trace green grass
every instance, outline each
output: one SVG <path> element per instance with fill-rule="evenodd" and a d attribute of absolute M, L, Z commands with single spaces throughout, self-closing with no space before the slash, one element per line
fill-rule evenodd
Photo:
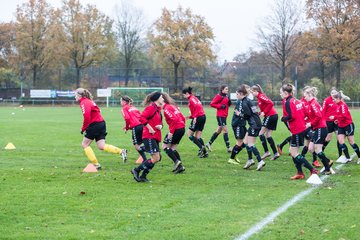
<path fill-rule="evenodd" d="M 123 121 L 118 108 L 102 108 L 108 130 L 107 143 L 130 149 L 128 163 L 123 164 L 119 157 L 97 150 L 94 143 L 92 146 L 103 167 L 99 173 L 82 173 L 82 169 L 89 163 L 81 149 L 82 136 L 80 132 L 82 117 L 80 108 L 76 107 L 35 108 L 31 107 L 20 108 L 2 107 L 0 111 L 0 191 L 0 239 L 233 239 L 240 235 L 297 194 L 310 187 L 305 181 L 290 181 L 289 177 L 296 173 L 291 159 L 285 154 L 277 161 L 268 161 L 266 167 L 260 172 L 253 170 L 243 170 L 241 166 L 230 165 L 226 162 L 229 156 L 226 150 L 221 135 L 213 145 L 214 150 L 207 159 L 199 159 L 194 144 L 184 137 L 178 149 L 183 159 L 186 170 L 185 174 L 175 175 L 171 173 L 172 163 L 164 152 L 163 159 L 148 176 L 152 183 L 136 183 L 129 172 L 134 166 L 137 155 L 132 146 L 130 134 L 124 134 L 122 130 Z M 292 207 L 251 239 L 360 239 L 360 223 L 358 223 L 360 191 L 359 185 L 360 165 L 348 164 L 326 181 L 323 185 Z M 205 141 L 209 140 L 216 127 L 215 112 L 211 109 L 206 109 L 207 119 L 204 136 Z M 279 129 L 274 134 L 275 141 L 279 142 L 290 134 L 280 122 Z M 326 152 L 333 159 L 337 156 L 334 140 Z M 16 150 L 3 150 L 8 141 L 14 143 Z M 353 116 L 356 124 L 360 119 L 360 111 L 353 111 Z M 244 163 L 247 156 L 244 150 L 239 155 Z M 231 131 L 230 136 L 231 144 L 235 142 Z M 259 142 L 258 147 L 261 153 L 262 148 Z M 189 111 L 183 106 L 183 112 Z"/>

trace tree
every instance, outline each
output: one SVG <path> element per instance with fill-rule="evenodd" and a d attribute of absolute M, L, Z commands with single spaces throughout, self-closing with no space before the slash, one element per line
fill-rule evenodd
<path fill-rule="evenodd" d="M 214 60 L 215 57 L 211 48 L 214 37 L 212 30 L 206 23 L 203 17 L 193 14 L 191 10 L 189 9 L 184 10 L 180 5 L 175 11 L 171 11 L 165 8 L 162 11 L 162 15 L 154 24 L 154 29 L 149 34 L 149 40 L 151 45 L 150 52 L 155 56 L 158 61 L 164 65 L 169 63 L 172 64 L 174 72 L 174 90 L 177 91 L 178 86 L 178 71 L 181 64 L 187 64 L 194 68 L 206 66 L 209 62 Z"/>
<path fill-rule="evenodd" d="M 340 87 L 341 75 L 341 63 L 352 59 L 356 59 L 360 50 L 360 22 L 359 1 L 355 0 L 307 0 L 306 4 L 307 8 L 307 17 L 313 20 L 317 26 L 315 34 L 311 36 L 317 44 L 313 50 L 313 54 L 320 57 L 322 62 L 326 64 L 333 62 L 335 63 L 336 77 L 336 87 Z"/>
<path fill-rule="evenodd" d="M 46 36 L 50 25 L 50 16 L 52 12 L 51 6 L 44 0 L 28 0 L 30 1 L 17 8 L 16 19 L 17 19 L 16 26 L 16 42 L 17 60 L 23 67 L 27 73 L 31 73 L 32 77 L 32 83 L 33 87 L 37 87 L 39 75 L 42 71 L 52 59 L 50 53 L 51 53 Z"/>
<path fill-rule="evenodd" d="M 11 65 L 10 60 L 11 62 L 11 58 L 14 54 L 15 45 L 14 47 L 15 36 L 15 24 L 13 23 L 0 23 L 0 67 L 9 68 Z"/>
<path fill-rule="evenodd" d="M 280 78 L 283 82 L 286 77 L 288 67 L 296 62 L 298 55 L 297 49 L 299 41 L 299 37 L 301 32 L 302 17 L 302 8 L 297 0 L 275 0 L 272 14 L 265 19 L 264 25 L 259 27 L 257 32 L 258 38 L 258 43 L 263 50 L 267 52 L 269 62 L 275 65 L 281 72 Z"/>
<path fill-rule="evenodd" d="M 115 25 L 120 55 L 123 60 L 125 69 L 125 86 L 128 86 L 130 71 L 137 59 L 139 54 L 144 46 L 142 39 L 142 37 L 146 28 L 143 20 L 144 18 L 142 11 L 138 9 L 133 6 L 128 2 L 122 2 L 121 7 L 116 9 L 116 16 Z"/>
<path fill-rule="evenodd" d="M 66 53 L 69 59 L 71 59 L 76 70 L 76 87 L 80 87 L 81 70 L 87 68 L 93 64 L 99 64 L 107 58 L 114 48 L 114 38 L 111 30 L 112 26 L 112 21 L 98 10 L 94 5 L 86 5 L 85 7 L 81 5 L 79 0 L 64 0 L 62 8 L 61 20 L 66 37 L 66 41 L 63 49 Z"/>

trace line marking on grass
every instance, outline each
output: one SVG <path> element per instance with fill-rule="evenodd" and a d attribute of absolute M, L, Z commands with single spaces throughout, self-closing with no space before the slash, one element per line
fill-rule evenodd
<path fill-rule="evenodd" d="M 270 223 L 274 221 L 276 217 L 277 217 L 284 212 L 290 207 L 294 205 L 320 186 L 321 185 L 315 185 L 308 189 L 303 191 L 296 195 L 276 210 L 271 213 L 266 217 L 248 230 L 248 231 L 241 235 L 235 238 L 235 240 L 245 240 L 252 236 L 253 235 L 260 232 L 260 231 Z M 321 177 L 321 180 L 324 180 L 330 176 L 331 175 L 325 175 Z M 336 170 L 338 170 L 345 164 L 341 164 L 336 167 Z"/>

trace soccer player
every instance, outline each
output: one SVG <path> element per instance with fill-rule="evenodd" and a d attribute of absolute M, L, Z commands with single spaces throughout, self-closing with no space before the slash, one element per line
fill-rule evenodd
<path fill-rule="evenodd" d="M 261 142 L 265 152 L 261 159 L 265 159 L 271 155 L 268 149 L 267 142 L 268 142 L 274 154 L 271 160 L 275 160 L 275 159 L 279 158 L 280 154 L 278 153 L 277 148 L 274 141 L 272 137 L 272 131 L 276 130 L 278 119 L 278 115 L 274 107 L 274 105 L 270 98 L 269 98 L 264 94 L 262 89 L 260 85 L 258 84 L 251 87 L 251 92 L 255 98 L 256 96 L 258 100 L 258 105 L 260 110 L 259 117 L 264 117 L 261 129 L 259 135 Z"/>
<path fill-rule="evenodd" d="M 293 85 L 289 84 L 286 84 L 281 87 L 280 91 L 280 95 L 282 98 L 283 118 L 282 116 L 281 121 L 288 123 L 289 129 L 292 135 L 290 146 L 290 153 L 293 159 L 293 161 L 297 169 L 297 174 L 290 178 L 293 180 L 304 178 L 304 174 L 302 170 L 302 164 L 313 174 L 317 174 L 317 170 L 313 168 L 311 164 L 307 161 L 305 157 L 299 154 L 299 147 L 304 145 L 304 138 L 306 126 L 305 124 L 304 107 L 301 101 L 298 100 L 293 97 L 293 93 L 295 90 Z"/>
<path fill-rule="evenodd" d="M 333 162 L 328 159 L 325 154 L 322 150 L 323 144 L 328 133 L 325 119 L 322 113 L 322 109 L 319 103 L 315 99 L 318 92 L 316 87 L 308 87 L 304 89 L 304 98 L 308 103 L 308 107 L 306 110 L 305 114 L 308 118 L 308 122 L 306 123 L 306 127 L 311 128 L 313 132 L 311 141 L 309 145 L 309 150 L 314 153 L 320 158 L 325 168 L 323 173 L 328 175 L 332 173 L 330 169 L 333 163 Z"/>
<path fill-rule="evenodd" d="M 219 90 L 220 90 L 218 94 L 215 95 L 210 104 L 210 106 L 216 109 L 216 118 L 218 123 L 218 127 L 217 129 L 213 134 L 210 140 L 206 145 L 207 149 L 211 152 L 211 145 L 216 139 L 221 132 L 223 132 L 223 138 L 228 152 L 231 152 L 230 141 L 229 142 L 227 123 L 226 121 L 227 119 L 229 107 L 231 103 L 230 99 L 228 95 L 229 88 L 225 85 L 221 85 Z"/>
<path fill-rule="evenodd" d="M 106 125 L 105 121 L 100 112 L 99 108 L 93 100 L 92 94 L 86 89 L 82 88 L 75 89 L 75 99 L 80 103 L 80 107 L 82 111 L 83 115 L 83 124 L 81 130 L 81 134 L 85 134 L 82 142 L 82 146 L 87 157 L 90 161 L 97 169 L 101 169 L 101 166 L 96 157 L 95 154 L 90 145 L 93 141 L 95 139 L 98 149 L 108 152 L 117 154 L 121 156 L 124 162 L 126 161 L 127 157 L 127 150 L 116 147 L 105 142 L 105 138 L 107 134 L 106 129 Z"/>
<path fill-rule="evenodd" d="M 335 117 L 337 111 L 338 105 L 334 103 L 333 98 L 338 92 L 335 87 L 332 87 L 330 91 L 330 96 L 324 99 L 322 109 L 324 115 L 326 119 L 327 128 L 328 130 L 328 134 L 323 145 L 323 152 L 332 138 L 334 132 L 337 136 L 338 126 L 334 121 L 334 115 Z M 338 156 L 340 157 L 342 153 L 342 151 L 340 147 L 338 140 L 337 142 Z"/>
<path fill-rule="evenodd" d="M 146 96 L 145 100 L 143 101 L 143 105 L 146 106 L 141 115 L 141 122 L 144 126 L 143 133 L 143 142 L 145 146 L 145 150 L 151 155 L 151 159 L 145 161 L 139 166 L 131 170 L 132 175 L 137 182 L 149 182 L 147 176 L 150 171 L 155 165 L 155 163 L 161 160 L 160 150 L 159 147 L 159 143 L 161 140 L 162 118 L 161 112 L 161 108 L 164 102 L 161 92 L 153 92 Z M 141 170 L 142 174 L 140 176 Z"/>
<path fill-rule="evenodd" d="M 132 132 L 132 141 L 135 148 L 138 152 L 144 161 L 146 161 L 147 160 L 145 152 L 145 148 L 146 147 L 142 146 L 142 141 L 143 125 L 140 120 L 141 120 L 141 114 L 139 110 L 134 106 L 133 105 L 133 101 L 130 97 L 125 95 L 121 97 L 122 115 L 125 121 L 125 125 L 123 129 L 127 132 L 130 129 Z"/>
<path fill-rule="evenodd" d="M 355 125 L 354 124 L 352 120 L 352 117 L 347 105 L 342 99 L 344 98 L 342 93 L 340 90 L 338 93 L 333 96 L 334 100 L 338 107 L 337 110 L 335 117 L 333 119 L 338 125 L 338 133 L 337 138 L 339 142 L 340 146 L 340 148 L 345 155 L 347 160 L 347 162 L 351 162 L 350 156 L 348 150 L 348 149 L 345 143 L 345 138 L 347 138 L 350 144 L 356 153 L 358 157 L 359 158 L 357 163 L 360 164 L 360 153 L 358 145 L 354 142 Z"/>
<path fill-rule="evenodd" d="M 193 88 L 190 87 L 183 89 L 182 93 L 184 98 L 188 99 L 189 103 L 188 104 L 190 111 L 190 116 L 187 116 L 186 119 L 192 119 L 191 122 L 190 126 L 187 133 L 188 136 L 191 141 L 198 146 L 199 150 L 198 154 L 200 158 L 204 158 L 208 157 L 208 153 L 206 149 L 205 144 L 202 138 L 201 137 L 204 126 L 206 121 L 206 117 L 201 101 L 192 94 L 192 89 Z"/>
<path fill-rule="evenodd" d="M 174 163 L 173 172 L 176 174 L 185 171 L 185 167 L 183 165 L 181 161 L 181 157 L 176 149 L 182 138 L 185 133 L 185 118 L 178 107 L 176 106 L 174 101 L 168 94 L 163 92 L 162 95 L 164 99 L 164 103 L 163 108 L 165 119 L 169 127 L 169 131 L 166 135 L 163 142 L 163 148 L 166 153 Z"/>

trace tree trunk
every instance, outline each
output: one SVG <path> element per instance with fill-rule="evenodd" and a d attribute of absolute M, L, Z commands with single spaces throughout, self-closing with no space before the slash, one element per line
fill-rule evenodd
<path fill-rule="evenodd" d="M 325 86 L 325 65 L 323 61 L 321 61 L 320 64 L 320 77 L 321 81 Z"/>
<path fill-rule="evenodd" d="M 76 70 L 76 85 L 78 89 L 80 86 L 80 78 L 81 68 L 77 67 Z"/>
<path fill-rule="evenodd" d="M 179 63 L 174 63 L 174 92 L 176 92 L 178 88 L 178 73 Z"/>
<path fill-rule="evenodd" d="M 126 67 L 125 72 L 125 87 L 129 86 L 128 85 L 129 79 L 129 73 L 130 71 L 129 67 Z"/>
<path fill-rule="evenodd" d="M 335 64 L 335 68 L 336 80 L 336 87 L 338 90 L 340 86 L 341 72 L 341 61 L 337 60 Z"/>
<path fill-rule="evenodd" d="M 33 66 L 33 87 L 36 88 L 37 80 L 37 67 L 35 66 Z"/>
<path fill-rule="evenodd" d="M 284 82 L 286 75 L 286 70 L 285 61 L 282 61 L 281 68 L 281 81 Z"/>

